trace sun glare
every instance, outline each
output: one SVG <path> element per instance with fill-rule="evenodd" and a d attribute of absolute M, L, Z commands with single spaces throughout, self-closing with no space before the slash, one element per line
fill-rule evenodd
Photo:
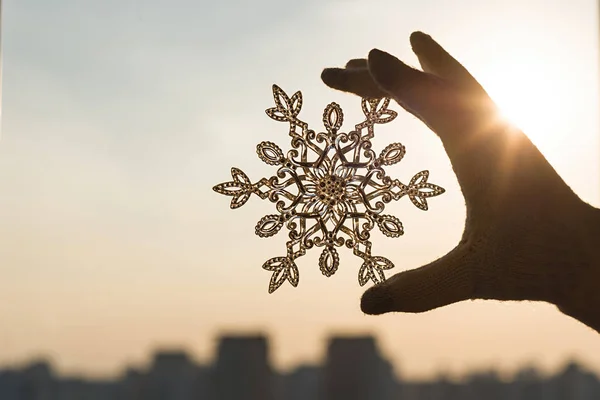
<path fill-rule="evenodd" d="M 556 116 L 560 110 L 556 98 L 548 93 L 544 93 L 548 90 L 541 85 L 536 85 L 537 82 L 528 82 L 515 80 L 510 77 L 503 77 L 487 87 L 488 92 L 500 109 L 502 116 L 525 132 L 531 139 L 537 142 L 538 140 L 545 141 L 542 133 L 552 128 L 552 115 Z"/>
<path fill-rule="evenodd" d="M 486 90 L 498 106 L 503 117 L 519 128 L 539 147 L 542 152 L 552 152 L 559 142 L 554 133 L 564 113 L 564 104 L 558 99 L 562 98 L 555 84 L 549 84 L 550 80 L 538 71 L 544 71 L 543 62 L 531 60 L 525 64 L 521 59 L 518 70 L 508 65 L 495 65 L 493 70 L 481 81 Z"/>

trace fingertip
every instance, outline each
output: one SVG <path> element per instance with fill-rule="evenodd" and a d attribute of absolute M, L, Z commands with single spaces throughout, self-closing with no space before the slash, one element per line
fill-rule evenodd
<path fill-rule="evenodd" d="M 353 69 L 368 68 L 368 63 L 366 59 L 362 58 L 360 59 L 352 59 L 346 63 L 345 68 L 349 69 Z"/>
<path fill-rule="evenodd" d="M 354 69 L 328 68 L 322 71 L 321 76 L 322 81 L 328 86 L 333 89 L 351 93 L 366 98 L 378 98 L 385 97 L 386 94 L 376 84 L 371 75 L 369 70 L 365 68 Z"/>
<path fill-rule="evenodd" d="M 412 47 L 415 51 L 419 50 L 421 46 L 432 42 L 433 40 L 431 36 L 425 33 L 420 31 L 415 31 L 417 32 L 413 32 L 410 36 L 410 42 Z"/>
<path fill-rule="evenodd" d="M 398 96 L 398 89 L 402 86 L 404 91 L 410 87 L 420 84 L 422 80 L 420 74 L 422 73 L 410 67 L 394 56 L 378 49 L 374 49 L 369 52 L 368 62 L 369 66 L 369 70 L 373 78 L 380 87 L 385 91 Z"/>
<path fill-rule="evenodd" d="M 381 50 L 374 48 L 369 52 L 368 57 L 368 66 L 370 67 L 374 65 L 375 64 L 384 64 L 382 63 L 393 61 L 394 57 L 390 54 Z"/>
<path fill-rule="evenodd" d="M 327 68 L 322 71 L 321 76 L 321 80 L 327 85 L 334 88 L 337 88 L 342 80 L 344 75 L 343 73 L 343 69 L 337 68 Z"/>
<path fill-rule="evenodd" d="M 361 310 L 365 313 L 371 315 L 378 315 L 393 311 L 393 307 L 394 301 L 393 297 L 387 288 L 382 283 L 367 290 L 363 295 L 361 299 Z"/>
<path fill-rule="evenodd" d="M 369 52 L 368 59 L 368 64 L 370 72 L 377 83 L 385 90 L 390 91 L 395 85 L 398 72 L 398 66 L 399 60 L 390 54 L 378 49 L 373 49 Z"/>

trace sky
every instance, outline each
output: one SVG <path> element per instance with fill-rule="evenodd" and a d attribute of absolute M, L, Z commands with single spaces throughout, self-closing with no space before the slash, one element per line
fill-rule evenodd
<path fill-rule="evenodd" d="M 215 184 L 230 180 L 230 166 L 242 168 L 254 182 L 275 172 L 256 157 L 255 145 L 267 139 L 289 149 L 286 126 L 269 119 L 263 111 L 272 106 L 271 84 L 276 83 L 290 94 L 300 89 L 305 97 L 301 117 L 318 130 L 324 106 L 333 101 L 343 106 L 348 127 L 360 119 L 360 99 L 325 88 L 318 77 L 324 67 L 343 66 L 348 59 L 365 56 L 374 46 L 393 53 L 411 65 L 418 65 L 407 38 L 415 29 L 429 33 L 470 70 L 513 121 L 521 126 L 574 191 L 585 201 L 600 207 L 600 129 L 598 117 L 598 13 L 594 0 L 544 0 L 485 2 L 474 0 L 367 1 L 183 0 L 4 0 L 2 30 L 3 72 L 0 164 L 0 366 L 18 364 L 39 356 L 51 358 L 61 374 L 116 375 L 128 364 L 143 365 L 155 348 L 185 348 L 202 362 L 210 362 L 219 333 L 268 331 L 274 365 L 283 369 L 322 359 L 328 335 L 373 333 L 401 376 L 430 377 L 441 371 L 459 375 L 470 369 L 496 367 L 509 372 L 529 363 L 552 371 L 574 356 L 600 373 L 600 337 L 582 324 L 563 315 L 548 303 L 469 301 L 417 315 L 366 316 L 359 310 L 358 262 L 348 249 L 340 251 L 341 267 L 333 277 L 325 278 L 317 268 L 318 250 L 299 260 L 300 284 L 296 289 L 286 285 L 270 296 L 266 291 L 270 274 L 260 268 L 264 261 L 284 251 L 285 234 L 265 240 L 254 235 L 254 225 L 263 215 L 273 213 L 273 205 L 253 197 L 242 209 L 229 210 L 229 199 L 211 191 Z M 376 132 L 375 150 L 399 140 L 408 148 L 404 160 L 388 170 L 403 181 L 424 169 L 430 170 L 430 181 L 446 188 L 445 195 L 430 200 L 430 210 L 424 213 L 403 200 L 385 209 L 402 219 L 406 235 L 394 240 L 374 232 L 374 252 L 395 262 L 395 272 L 424 265 L 452 249 L 461 236 L 465 214 L 464 201 L 440 141 L 425 126 L 394 105 L 401 112 L 397 120 Z"/>

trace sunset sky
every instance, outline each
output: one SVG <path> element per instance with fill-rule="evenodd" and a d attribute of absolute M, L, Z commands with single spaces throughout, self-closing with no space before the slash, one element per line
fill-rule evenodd
<path fill-rule="evenodd" d="M 274 211 L 273 204 L 253 197 L 242 209 L 229 210 L 229 200 L 210 189 L 217 183 L 230 180 L 230 166 L 241 168 L 255 181 L 276 171 L 256 158 L 255 144 L 267 139 L 289 149 L 286 125 L 270 120 L 263 111 L 272 106 L 271 84 L 276 83 L 290 94 L 300 89 L 305 97 L 301 117 L 319 130 L 323 108 L 333 100 L 344 108 L 348 129 L 361 118 L 359 98 L 329 90 L 318 78 L 323 67 L 343 66 L 349 58 L 364 57 L 373 46 L 393 53 L 411 65 L 418 65 L 407 38 L 416 29 L 432 35 L 476 76 L 508 116 L 526 132 L 570 186 L 584 200 L 600 207 L 600 149 L 597 6 L 594 0 L 508 0 L 500 1 L 462 0 L 209 1 L 199 0 L 5 0 L 3 6 L 3 104 L 0 156 L 0 368 L 41 356 L 51 357 L 62 374 L 115 375 L 128 363 L 143 365 L 155 347 L 185 347 L 201 362 L 212 359 L 215 339 L 221 331 L 267 331 L 272 339 L 273 360 L 280 369 L 322 358 L 325 338 L 334 333 L 374 333 L 400 373 L 409 377 L 427 377 L 441 370 L 459 374 L 469 369 L 496 366 L 508 372 L 529 363 L 553 370 L 575 356 L 600 373 L 600 336 L 545 303 L 466 302 L 418 315 L 365 316 L 359 309 L 358 260 L 347 248 L 340 251 L 341 267 L 333 277 L 325 279 L 317 267 L 318 250 L 298 260 L 301 281 L 297 289 L 286 284 L 271 296 L 267 292 L 270 273 L 261 269 L 263 261 L 284 253 L 285 233 L 265 240 L 254 235 L 255 222 Z M 430 181 L 446 188 L 446 194 L 429 200 L 430 210 L 422 213 L 405 199 L 386 208 L 404 222 L 405 236 L 391 240 L 374 231 L 374 253 L 393 259 L 396 272 L 425 264 L 452 249 L 461 235 L 465 213 L 463 198 L 440 141 L 426 127 L 395 105 L 401 116 L 376 133 L 375 150 L 400 140 L 408 150 L 403 161 L 389 169 L 390 174 L 405 181 L 421 170 L 430 169 Z"/>

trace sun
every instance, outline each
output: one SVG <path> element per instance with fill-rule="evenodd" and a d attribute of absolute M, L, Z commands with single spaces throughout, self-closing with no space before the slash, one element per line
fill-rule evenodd
<path fill-rule="evenodd" d="M 487 91 L 498 106 L 502 116 L 528 134 L 532 139 L 539 138 L 539 133 L 543 132 L 546 128 L 552 128 L 552 118 L 548 118 L 556 112 L 560 112 L 560 108 L 555 96 L 555 94 L 548 93 L 548 88 L 536 82 L 521 80 L 521 81 L 509 78 L 499 78 L 493 83 L 486 86 Z"/>
<path fill-rule="evenodd" d="M 555 130 L 557 121 L 564 112 L 556 90 L 556 86 L 549 83 L 553 78 L 544 74 L 544 63 L 540 60 L 531 59 L 527 61 L 521 60 L 518 64 L 505 62 L 506 63 L 495 64 L 493 69 L 488 70 L 480 81 L 490 96 L 497 105 L 503 117 L 521 130 L 544 152 L 551 152 L 560 144 L 555 135 L 549 134 Z"/>

